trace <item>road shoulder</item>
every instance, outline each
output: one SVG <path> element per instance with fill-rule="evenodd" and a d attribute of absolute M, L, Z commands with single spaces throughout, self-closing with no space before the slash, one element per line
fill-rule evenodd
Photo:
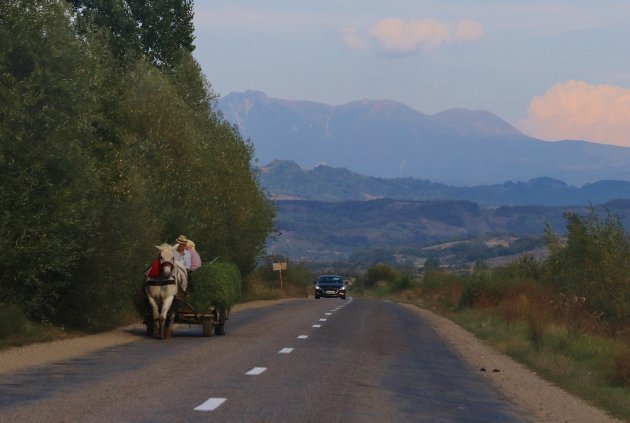
<path fill-rule="evenodd" d="M 38 343 L 25 346 L 6 349 L 0 352 L 0 375 L 22 370 L 26 368 L 45 365 L 50 363 L 69 359 L 85 355 L 102 349 L 146 339 L 145 325 L 138 323 L 110 331 L 97 334 L 42 343 Z M 231 312 L 236 313 L 243 310 L 269 306 L 283 303 L 292 299 L 266 300 L 254 301 L 235 305 Z"/>
<path fill-rule="evenodd" d="M 450 320 L 414 305 L 406 304 L 401 305 L 418 314 L 430 322 L 432 326 L 453 348 L 461 357 L 502 392 L 509 401 L 530 412 L 536 421 L 542 422 L 601 423 L 621 423 L 622 421 L 609 416 L 599 409 L 571 395 L 541 378 L 537 374 L 503 354 L 497 352 L 470 333 Z"/>

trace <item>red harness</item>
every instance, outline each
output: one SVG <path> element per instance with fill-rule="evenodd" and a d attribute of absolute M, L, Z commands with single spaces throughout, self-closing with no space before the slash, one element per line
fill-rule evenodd
<path fill-rule="evenodd" d="M 155 259 L 149 271 L 148 276 L 150 278 L 155 279 L 159 278 L 161 274 L 161 270 L 159 260 Z"/>

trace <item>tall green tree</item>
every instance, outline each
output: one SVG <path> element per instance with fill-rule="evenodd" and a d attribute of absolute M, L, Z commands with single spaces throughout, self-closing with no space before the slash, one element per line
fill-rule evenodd
<path fill-rule="evenodd" d="M 113 1 L 74 2 L 75 14 L 65 0 L 10 0 L 0 4 L 0 202 L 4 214 L 0 222 L 0 246 L 6 253 L 0 256 L 2 293 L 0 303 L 16 303 L 34 320 L 50 320 L 78 327 L 96 329 L 114 326 L 134 309 L 130 298 L 140 290 L 143 271 L 155 255 L 154 243 L 170 242 L 182 232 L 195 239 L 204 258 L 218 257 L 236 263 L 244 275 L 251 269 L 273 227 L 274 211 L 251 167 L 253 147 L 215 111 L 216 97 L 192 55 L 192 3 L 152 2 L 157 10 L 143 11 L 138 2 L 134 16 L 131 4 Z M 161 41 L 153 47 L 141 47 L 142 13 L 149 13 Z M 161 26 L 161 18 L 169 13 L 180 16 L 181 31 L 171 25 Z"/>
<path fill-rule="evenodd" d="M 111 46 L 115 56 L 126 62 L 130 57 L 133 61 L 140 55 L 144 55 L 150 63 L 159 68 L 172 69 L 185 54 L 194 51 L 193 0 L 68 0 L 72 5 L 83 27 L 87 30 L 95 25 L 111 32 Z"/>
<path fill-rule="evenodd" d="M 603 220 L 592 208 L 588 214 L 583 216 L 576 213 L 566 213 L 567 228 L 566 243 L 561 242 L 560 238 L 549 230 L 547 234 L 550 253 L 548 261 L 550 282 L 568 298 L 584 298 L 587 304 L 604 319 L 614 325 L 630 320 L 630 244 L 619 217 L 609 213 Z"/>
<path fill-rule="evenodd" d="M 140 38 L 144 52 L 147 56 L 150 63 L 160 68 L 172 68 L 188 53 L 194 51 L 193 0 L 126 0 L 139 32 Z"/>
<path fill-rule="evenodd" d="M 3 214 L 0 224 L 0 261 L 3 301 L 20 302 L 33 318 L 43 321 L 54 317 L 59 297 L 71 282 L 71 276 L 97 224 L 94 200 L 99 190 L 96 163 L 84 146 L 93 136 L 90 124 L 97 116 L 94 73 L 97 64 L 91 58 L 90 46 L 82 39 L 75 36 L 65 5 L 56 1 L 10 0 L 0 5 L 0 208 Z"/>

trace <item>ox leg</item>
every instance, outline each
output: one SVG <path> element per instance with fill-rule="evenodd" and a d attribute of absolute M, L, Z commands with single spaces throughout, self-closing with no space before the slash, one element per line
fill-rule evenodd
<path fill-rule="evenodd" d="M 160 317 L 162 327 L 161 332 L 162 338 L 166 338 L 170 336 L 171 329 L 172 323 L 168 317 L 168 313 L 174 300 L 174 296 L 169 296 L 163 300 L 163 302 Z"/>
<path fill-rule="evenodd" d="M 154 298 L 150 295 L 149 295 L 147 291 L 147 296 L 149 303 L 151 307 L 153 319 L 153 337 L 158 337 L 160 332 L 159 326 L 160 328 L 159 316 L 160 314 L 158 305 Z"/>
<path fill-rule="evenodd" d="M 157 334 L 156 338 L 163 339 L 164 339 L 164 328 L 165 326 L 164 321 L 164 317 L 162 317 L 161 314 L 157 321 Z"/>

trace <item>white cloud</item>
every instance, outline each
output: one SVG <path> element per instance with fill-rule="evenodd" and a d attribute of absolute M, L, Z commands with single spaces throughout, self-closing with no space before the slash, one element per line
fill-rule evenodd
<path fill-rule="evenodd" d="M 448 25 L 442 22 L 434 20 L 421 20 L 405 21 L 389 18 L 380 21 L 373 25 L 369 32 L 379 43 L 384 50 L 397 53 L 402 53 L 414 51 L 421 47 L 429 49 L 437 46 L 450 40 L 451 36 Z"/>
<path fill-rule="evenodd" d="M 478 22 L 471 20 L 468 19 L 460 21 L 460 22 L 455 29 L 455 39 L 462 41 L 473 41 L 479 38 L 483 35 L 484 31 L 482 25 Z"/>
<path fill-rule="evenodd" d="M 585 82 L 572 80 L 565 83 L 560 83 L 553 86 L 542 96 L 534 97 L 530 103 L 528 117 L 522 126 L 524 131 L 539 138 L 550 140 L 575 139 L 630 147 L 630 89 L 608 85 L 592 85 Z"/>
<path fill-rule="evenodd" d="M 355 28 L 346 28 L 343 32 L 343 41 L 346 46 L 352 49 L 366 50 L 371 47 L 376 47 L 387 53 L 400 54 L 410 54 L 421 49 L 433 49 L 448 43 L 459 42 L 470 42 L 480 38 L 484 33 L 483 26 L 478 22 L 468 19 L 463 20 L 456 24 L 433 19 L 417 20 L 406 20 L 387 18 L 373 24 L 362 34 Z"/>

